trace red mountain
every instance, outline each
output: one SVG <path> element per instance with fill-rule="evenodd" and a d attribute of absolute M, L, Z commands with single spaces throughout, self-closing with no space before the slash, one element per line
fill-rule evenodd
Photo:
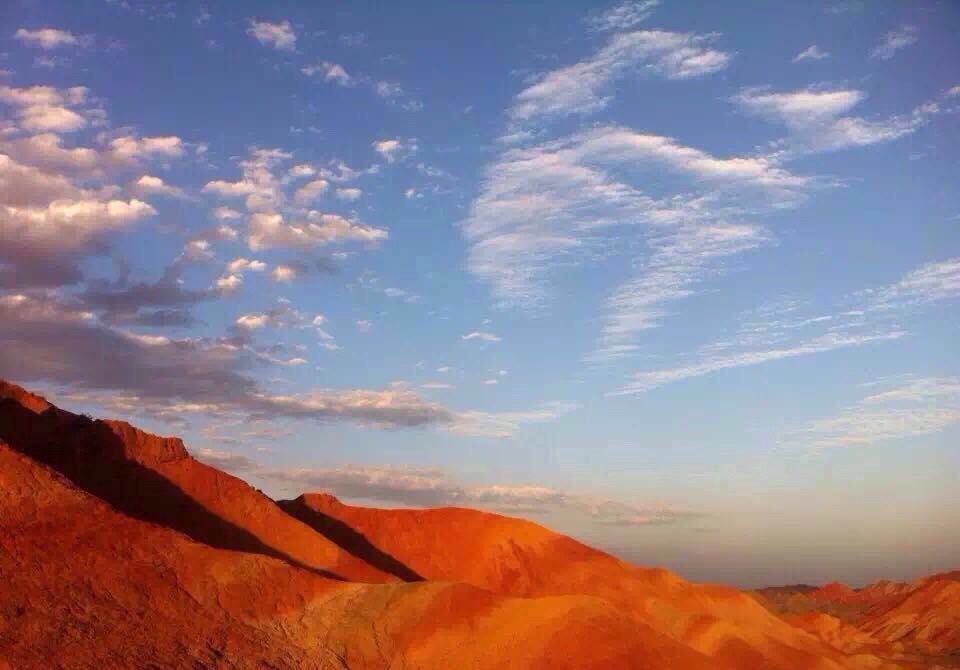
<path fill-rule="evenodd" d="M 468 509 L 384 510 L 348 506 L 329 495 L 311 494 L 278 504 L 240 480 L 192 459 L 179 439 L 154 436 L 119 421 L 98 421 L 67 412 L 14 385 L 0 384 L 0 668 L 192 667 L 197 668 L 516 668 L 677 669 L 794 668 L 833 669 L 913 667 L 893 664 L 891 647 L 935 642 L 940 650 L 955 646 L 957 582 L 943 578 L 918 585 L 906 599 L 852 632 L 826 619 L 787 622 L 735 588 L 690 583 L 667 570 L 634 566 L 528 521 Z"/>

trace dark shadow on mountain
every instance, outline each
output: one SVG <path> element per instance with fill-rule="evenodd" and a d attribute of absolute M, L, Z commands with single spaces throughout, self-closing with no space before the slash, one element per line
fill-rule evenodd
<path fill-rule="evenodd" d="M 266 555 L 332 579 L 342 580 L 341 576 L 305 564 L 267 545 L 251 533 L 213 513 L 164 476 L 141 463 L 127 459 L 123 442 L 105 423 L 52 407 L 38 414 L 9 398 L 0 398 L 0 439 L 19 452 L 57 471 L 78 487 L 106 502 L 122 513 L 137 519 L 167 527 L 182 533 L 196 541 L 217 548 Z"/>
<path fill-rule="evenodd" d="M 424 581 L 424 578 L 408 566 L 372 543 L 361 533 L 342 521 L 307 506 L 300 500 L 283 500 L 276 503 L 286 512 L 315 530 L 347 552 L 384 572 L 408 582 Z"/>

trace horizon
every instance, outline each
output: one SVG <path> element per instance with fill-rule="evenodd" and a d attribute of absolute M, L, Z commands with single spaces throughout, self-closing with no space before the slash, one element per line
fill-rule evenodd
<path fill-rule="evenodd" d="M 129 421 L 154 433 L 181 436 L 193 456 L 247 480 L 275 499 L 321 490 L 350 503 L 381 507 L 462 506 L 527 518 L 639 565 L 666 567 L 689 579 L 749 587 L 840 582 L 857 587 L 883 579 L 901 581 L 956 568 L 960 537 L 955 476 L 960 461 L 960 350 L 950 344 L 960 331 L 959 71 L 960 8 L 949 3 L 769 3 L 706 8 L 676 1 L 471 7 L 421 2 L 420 7 L 235 3 L 84 2 L 56 7 L 22 0 L 0 13 L 0 375 L 68 410 Z"/>

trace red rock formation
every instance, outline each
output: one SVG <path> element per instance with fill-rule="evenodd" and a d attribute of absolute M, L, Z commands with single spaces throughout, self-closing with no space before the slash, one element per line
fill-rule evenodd
<path fill-rule="evenodd" d="M 882 667 L 877 658 L 851 658 L 804 631 L 783 622 L 745 594 L 733 588 L 691 583 L 666 570 L 637 567 L 531 522 L 480 511 L 457 508 L 387 510 L 349 506 L 326 494 L 307 494 L 280 505 L 305 521 L 332 519 L 354 529 L 369 543 L 429 580 L 460 580 L 500 594 L 523 597 L 584 594 L 604 599 L 631 613 L 658 631 L 705 654 L 737 667 L 798 668 Z"/>
<path fill-rule="evenodd" d="M 97 421 L 63 411 L 21 388 L 0 382 L 0 665 L 2 669 L 129 667 L 264 668 L 507 668 L 732 670 L 737 668 L 890 669 L 885 650 L 956 648 L 956 577 L 940 576 L 913 584 L 905 596 L 893 582 L 854 593 L 835 584 L 818 592 L 886 604 L 860 631 L 826 615 L 809 614 L 789 624 L 737 589 L 689 583 L 668 571 L 634 566 L 530 522 L 466 509 L 380 510 L 347 506 L 330 495 L 310 495 L 277 504 L 242 481 L 191 458 L 178 438 L 157 437 L 120 421 Z"/>

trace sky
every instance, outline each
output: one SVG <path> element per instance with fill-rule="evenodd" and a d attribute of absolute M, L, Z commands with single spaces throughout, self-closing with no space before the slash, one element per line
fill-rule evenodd
<path fill-rule="evenodd" d="M 442 3 L 162 2 L 9 0 L 0 17 L 0 373 L 75 411 L 127 419 L 154 432 L 182 435 L 191 452 L 280 498 L 323 489 L 352 502 L 382 506 L 462 505 L 525 516 L 637 563 L 670 567 L 688 578 L 742 585 L 911 578 L 957 566 L 960 555 L 960 189 L 960 8 L 954 2 L 808 2 Z"/>

